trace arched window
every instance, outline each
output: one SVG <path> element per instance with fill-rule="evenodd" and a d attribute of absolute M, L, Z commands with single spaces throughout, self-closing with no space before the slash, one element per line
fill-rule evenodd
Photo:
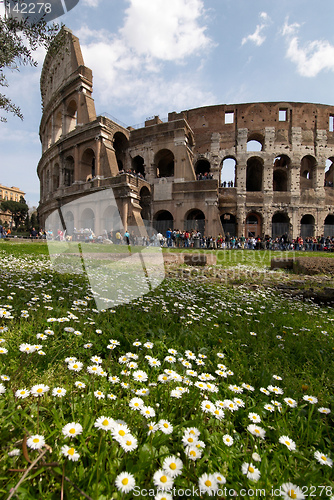
<path fill-rule="evenodd" d="M 287 214 L 279 212 L 273 215 L 272 220 L 272 237 L 275 238 L 280 237 L 284 235 L 289 235 L 290 229 L 290 220 Z"/>
<path fill-rule="evenodd" d="M 237 164 L 235 159 L 231 157 L 224 159 L 221 165 L 220 178 L 221 186 L 224 187 L 236 187 L 236 166 Z"/>
<path fill-rule="evenodd" d="M 127 138 L 124 134 L 120 132 L 115 132 L 113 140 L 113 144 L 119 171 L 123 170 L 125 168 L 126 160 L 126 152 L 128 148 L 129 143 Z"/>
<path fill-rule="evenodd" d="M 93 210 L 89 208 L 85 208 L 81 214 L 80 223 L 81 228 L 85 229 L 89 229 L 93 231 L 94 231 L 95 225 L 95 216 Z"/>
<path fill-rule="evenodd" d="M 137 174 L 141 174 L 145 179 L 145 172 L 144 159 L 140 156 L 138 155 L 132 159 L 132 170 Z"/>
<path fill-rule="evenodd" d="M 84 151 L 84 152 L 82 156 L 80 174 L 82 180 L 87 181 L 94 179 L 95 175 L 96 175 L 95 166 L 95 155 L 94 151 L 90 148 L 89 148 Z"/>
<path fill-rule="evenodd" d="M 155 157 L 155 163 L 157 171 L 157 177 L 170 177 L 174 176 L 174 155 L 171 151 L 167 149 L 163 149 L 158 152 Z"/>
<path fill-rule="evenodd" d="M 261 236 L 262 230 L 262 219 L 260 215 L 254 212 L 253 213 L 249 213 L 246 218 L 245 231 L 245 236 L 248 238 L 252 237 L 257 238 L 255 237 Z"/>
<path fill-rule="evenodd" d="M 148 221 L 151 219 L 151 194 L 149 190 L 145 185 L 140 191 L 140 197 L 141 215 L 143 220 Z"/>
<path fill-rule="evenodd" d="M 75 128 L 77 124 L 77 104 L 75 100 L 71 100 L 67 106 L 65 122 L 66 126 L 65 125 L 66 133 L 68 133 L 75 129 Z"/>
<path fill-rule="evenodd" d="M 286 171 L 282 169 L 275 169 L 273 175 L 273 191 L 287 191 L 288 176 Z"/>
<path fill-rule="evenodd" d="M 53 168 L 53 175 L 52 186 L 53 184 L 52 190 L 55 191 L 59 188 L 60 182 L 60 172 L 59 165 L 60 164 L 56 163 Z"/>
<path fill-rule="evenodd" d="M 153 226 L 155 230 L 159 233 L 159 232 L 165 236 L 166 231 L 169 229 L 173 230 L 174 229 L 173 222 L 173 215 L 168 211 L 159 211 L 154 215 L 153 222 Z"/>
<path fill-rule="evenodd" d="M 312 155 L 307 155 L 302 158 L 301 162 L 300 173 L 301 178 L 300 181 L 301 190 L 307 189 L 314 188 L 315 182 L 315 176 L 316 160 Z"/>
<path fill-rule="evenodd" d="M 205 215 L 202 211 L 197 209 L 194 209 L 189 211 L 186 215 L 185 225 L 184 229 L 190 231 L 195 230 L 200 232 L 202 236 L 205 234 Z"/>
<path fill-rule="evenodd" d="M 210 172 L 210 163 L 208 160 L 204 159 L 199 159 L 196 163 L 195 167 L 195 171 L 196 177 L 198 180 L 206 179 L 208 176 Z"/>
<path fill-rule="evenodd" d="M 229 234 L 231 236 L 237 236 L 237 222 L 236 217 L 235 215 L 228 213 L 224 213 L 226 214 L 221 215 L 220 219 L 224 232 L 225 235 Z"/>
<path fill-rule="evenodd" d="M 264 150 L 263 149 L 264 140 L 262 136 L 255 134 L 257 135 L 254 135 L 250 136 L 247 142 L 247 152 L 260 151 Z"/>
<path fill-rule="evenodd" d="M 263 167 L 263 162 L 261 158 L 256 157 L 252 157 L 247 160 L 246 183 L 246 191 L 256 192 L 257 191 L 262 191 Z"/>
<path fill-rule="evenodd" d="M 314 237 L 315 220 L 313 216 L 309 214 L 307 214 L 302 217 L 301 222 L 301 236 L 303 239 L 307 237 Z"/>
<path fill-rule="evenodd" d="M 330 238 L 334 237 L 334 215 L 330 214 L 328 214 L 324 222 L 324 229 L 323 233 L 325 237 L 330 237 Z"/>

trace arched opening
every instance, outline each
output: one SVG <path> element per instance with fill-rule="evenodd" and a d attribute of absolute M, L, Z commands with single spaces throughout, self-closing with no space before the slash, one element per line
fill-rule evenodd
<path fill-rule="evenodd" d="M 140 174 L 144 179 L 145 177 L 145 171 L 144 160 L 141 156 L 137 155 L 136 157 L 132 158 L 132 169 L 137 175 Z"/>
<path fill-rule="evenodd" d="M 204 180 L 210 178 L 210 163 L 208 160 L 204 159 L 199 159 L 196 163 L 195 168 L 195 172 L 197 180 Z"/>
<path fill-rule="evenodd" d="M 186 136 L 187 147 L 188 146 L 192 151 L 193 145 L 194 147 L 194 143 L 193 139 L 192 134 L 188 133 Z"/>
<path fill-rule="evenodd" d="M 150 222 L 151 218 L 151 194 L 149 190 L 145 185 L 140 191 L 140 202 L 139 202 L 142 209 L 141 212 L 142 219 L 147 222 L 146 226 Z"/>
<path fill-rule="evenodd" d="M 104 210 L 102 224 L 104 231 L 105 229 L 108 233 L 112 232 L 114 236 L 117 231 L 121 231 L 122 233 L 123 227 L 120 215 L 117 206 L 109 206 Z"/>
<path fill-rule="evenodd" d="M 250 136 L 249 137 L 247 143 L 247 152 L 260 151 L 264 150 L 263 149 L 264 139 L 262 135 L 258 134 L 254 134 Z"/>
<path fill-rule="evenodd" d="M 326 187 L 333 187 L 334 179 L 334 157 L 331 157 L 326 160 L 325 172 L 324 185 Z"/>
<path fill-rule="evenodd" d="M 185 225 L 184 229 L 190 232 L 194 230 L 199 231 L 203 237 L 204 233 L 205 235 L 205 216 L 204 214 L 201 210 L 195 209 L 189 211 L 186 215 L 186 217 L 184 225 Z"/>
<path fill-rule="evenodd" d="M 60 172 L 59 165 L 60 164 L 56 163 L 53 168 L 53 180 L 52 178 L 53 191 L 55 191 L 59 188 L 60 182 Z"/>
<path fill-rule="evenodd" d="M 290 220 L 287 214 L 279 212 L 273 215 L 272 220 L 272 237 L 275 238 L 282 237 L 280 236 L 287 235 L 288 237 L 290 230 Z"/>
<path fill-rule="evenodd" d="M 59 110 L 59 112 L 57 112 L 55 116 L 54 127 L 54 141 L 57 142 L 60 138 L 62 134 L 62 114 Z"/>
<path fill-rule="evenodd" d="M 66 119 L 65 121 L 66 125 L 65 130 L 66 128 L 66 133 L 68 133 L 75 129 L 75 128 L 77 124 L 77 104 L 75 100 L 71 100 L 67 107 L 66 114 Z"/>
<path fill-rule="evenodd" d="M 87 209 L 84 209 L 81 215 L 80 224 L 81 228 L 84 229 L 89 229 L 93 231 L 94 233 L 95 223 L 95 216 L 93 210 L 89 208 L 85 208 Z"/>
<path fill-rule="evenodd" d="M 173 230 L 174 228 L 173 219 L 173 215 L 168 211 L 159 211 L 154 215 L 153 222 L 153 226 L 155 230 L 165 236 L 167 230 L 169 229 Z"/>
<path fill-rule="evenodd" d="M 307 237 L 314 237 L 315 220 L 313 216 L 309 214 L 307 214 L 302 217 L 301 222 L 301 236 L 304 240 Z"/>
<path fill-rule="evenodd" d="M 300 174 L 301 178 L 300 179 L 300 184 L 301 190 L 313 188 L 315 181 L 315 176 L 316 160 L 312 155 L 308 155 L 303 157 L 301 161 Z"/>
<path fill-rule="evenodd" d="M 263 165 L 263 160 L 257 157 L 252 157 L 247 160 L 246 183 L 246 191 L 255 192 L 262 191 Z"/>
<path fill-rule="evenodd" d="M 237 163 L 235 159 L 231 157 L 224 159 L 221 165 L 220 178 L 221 187 L 236 187 L 236 167 Z"/>
<path fill-rule="evenodd" d="M 229 234 L 231 236 L 237 236 L 237 223 L 236 216 L 232 214 L 228 213 L 224 213 L 226 214 L 222 214 L 220 218 L 221 222 L 224 232 L 225 235 Z"/>
<path fill-rule="evenodd" d="M 69 211 L 65 213 L 64 219 L 66 230 L 66 235 L 72 236 L 74 231 L 74 217 L 72 212 L 70 211 Z"/>
<path fill-rule="evenodd" d="M 275 169 L 273 175 L 273 191 L 286 191 L 289 189 L 287 188 L 288 180 L 287 171 L 280 169 Z"/>
<path fill-rule="evenodd" d="M 173 153 L 169 150 L 167 149 L 163 149 L 158 152 L 155 157 L 155 163 L 157 170 L 157 177 L 170 177 L 174 176 L 174 157 Z"/>
<path fill-rule="evenodd" d="M 94 151 L 90 148 L 89 148 L 87 149 L 86 149 L 82 156 L 80 174 L 82 180 L 87 181 L 92 180 L 95 176 L 96 175 L 95 168 L 95 155 Z"/>
<path fill-rule="evenodd" d="M 334 215 L 330 214 L 328 214 L 324 222 L 324 229 L 323 233 L 325 237 L 330 237 L 330 238 L 334 237 Z"/>
<path fill-rule="evenodd" d="M 121 171 L 124 169 L 125 165 L 126 156 L 126 152 L 128 148 L 128 140 L 124 134 L 120 132 L 116 132 L 114 136 L 113 143 L 114 148 L 117 162 L 119 171 Z"/>
<path fill-rule="evenodd" d="M 72 156 L 68 156 L 65 160 L 64 171 L 64 185 L 66 186 L 70 186 L 73 184 L 74 180 L 74 160 Z"/>
<path fill-rule="evenodd" d="M 245 236 L 248 238 L 261 236 L 262 230 L 262 219 L 260 215 L 254 212 L 251 213 L 246 216 L 245 232 Z"/>

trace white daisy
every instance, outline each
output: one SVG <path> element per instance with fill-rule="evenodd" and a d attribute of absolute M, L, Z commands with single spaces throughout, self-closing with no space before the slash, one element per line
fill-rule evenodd
<path fill-rule="evenodd" d="M 39 435 L 34 435 L 27 439 L 27 446 L 32 449 L 41 449 L 45 444 L 45 440 L 43 436 Z"/>
<path fill-rule="evenodd" d="M 253 435 L 264 439 L 266 431 L 261 427 L 256 425 L 257 424 L 251 424 L 247 426 L 247 430 Z"/>
<path fill-rule="evenodd" d="M 210 496 L 216 495 L 215 494 L 218 488 L 218 484 L 214 475 L 205 473 L 199 477 L 198 484 L 200 491 L 206 493 Z"/>
<path fill-rule="evenodd" d="M 307 401 L 312 404 L 316 404 L 318 401 L 318 399 L 316 397 L 312 396 L 304 395 L 303 398 L 303 400 Z"/>
<path fill-rule="evenodd" d="M 245 474 L 247 478 L 251 480 L 257 482 L 260 477 L 260 471 L 251 463 L 244 463 L 241 469 L 243 474 Z"/>
<path fill-rule="evenodd" d="M 165 458 L 163 464 L 162 463 L 162 468 L 167 474 L 173 478 L 176 477 L 182 473 L 183 464 L 181 460 L 178 458 L 174 456 L 170 456 Z"/>
<path fill-rule="evenodd" d="M 95 427 L 99 429 L 107 431 L 113 429 L 114 421 L 112 418 L 101 416 L 95 421 L 94 426 Z"/>
<path fill-rule="evenodd" d="M 173 486 L 173 478 L 169 475 L 162 469 L 161 469 L 157 471 L 156 471 L 153 476 L 153 482 L 156 487 L 163 490 L 170 490 Z"/>
<path fill-rule="evenodd" d="M 43 384 L 38 384 L 40 385 L 34 385 L 31 389 L 31 394 L 36 397 L 42 396 L 42 395 L 48 391 L 49 391 L 49 387 L 48 386 Z"/>
<path fill-rule="evenodd" d="M 289 499 L 301 500 L 305 499 L 305 497 L 301 491 L 300 487 L 296 486 L 290 482 L 289 483 L 285 483 L 280 486 L 281 496 L 283 496 L 284 500 L 291 500 Z"/>
<path fill-rule="evenodd" d="M 230 435 L 226 434 L 223 437 L 223 441 L 225 445 L 229 446 L 229 447 L 233 445 L 234 440 L 233 439 Z"/>
<path fill-rule="evenodd" d="M 118 490 L 125 494 L 131 491 L 135 488 L 135 480 L 134 476 L 130 473 L 126 472 L 122 472 L 116 477 L 115 484 Z"/>
<path fill-rule="evenodd" d="M 319 451 L 315 451 L 314 456 L 319 463 L 323 465 L 328 465 L 326 466 L 332 467 L 333 463 L 333 461 L 327 456 Z"/>
<path fill-rule="evenodd" d="M 15 397 L 24 399 L 25 398 L 29 396 L 30 395 L 30 391 L 26 389 L 20 389 L 15 392 Z"/>
<path fill-rule="evenodd" d="M 296 450 L 296 445 L 294 441 L 292 440 L 287 436 L 284 435 L 280 437 L 279 440 L 280 443 L 285 445 L 290 451 L 292 451 Z"/>
<path fill-rule="evenodd" d="M 52 394 L 54 396 L 61 397 L 65 396 L 67 391 L 66 390 L 66 389 L 59 387 L 57 387 L 53 389 Z"/>
<path fill-rule="evenodd" d="M 260 416 L 256 413 L 251 412 L 251 413 L 248 414 L 248 417 L 252 422 L 259 423 L 261 422 L 261 420 Z"/>
<path fill-rule="evenodd" d="M 81 425 L 82 424 L 72 422 L 65 425 L 62 430 L 63 435 L 67 437 L 75 437 L 82 433 L 83 429 Z"/>
<path fill-rule="evenodd" d="M 70 447 L 66 445 L 63 445 L 61 449 L 61 453 L 69 459 L 69 460 L 74 461 L 79 461 L 77 460 L 81 457 L 80 456 L 73 447 Z"/>
<path fill-rule="evenodd" d="M 160 430 L 165 434 L 171 434 L 173 431 L 173 427 L 171 423 L 169 421 L 161 419 L 158 423 L 159 430 Z"/>
<path fill-rule="evenodd" d="M 134 450 L 138 447 L 138 442 L 136 438 L 132 435 L 129 433 L 130 434 L 126 434 L 123 438 L 118 440 L 119 443 L 125 452 L 130 452 Z"/>

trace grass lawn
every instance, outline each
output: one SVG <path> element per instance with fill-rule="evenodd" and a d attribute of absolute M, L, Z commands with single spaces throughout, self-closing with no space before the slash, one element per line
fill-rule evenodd
<path fill-rule="evenodd" d="M 278 292 L 275 280 L 258 281 L 240 280 L 236 283 L 168 277 L 153 291 L 114 308 L 99 311 L 94 300 L 95 292 L 84 274 L 57 273 L 51 266 L 46 242 L 37 241 L 24 243 L 0 241 L 0 478 L 0 497 L 38 500 L 90 498 L 96 500 L 149 497 L 158 499 L 210 497 L 233 499 L 233 491 L 245 498 L 334 498 L 333 466 L 334 340 L 334 310 Z M 257 267 L 267 273 L 271 257 L 280 256 L 278 251 L 218 251 L 217 269 Z M 126 275 L 119 285 L 119 294 L 126 296 Z M 311 256 L 331 256 L 318 252 Z"/>

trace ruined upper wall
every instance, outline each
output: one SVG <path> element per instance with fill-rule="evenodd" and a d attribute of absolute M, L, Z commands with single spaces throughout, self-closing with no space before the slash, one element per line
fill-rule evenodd
<path fill-rule="evenodd" d="M 57 42 L 59 46 L 56 52 L 52 46 L 47 54 L 43 65 L 40 82 L 43 110 L 47 107 L 53 96 L 57 93 L 74 78 L 80 67 L 84 67 L 84 62 L 78 38 L 74 36 L 70 29 L 63 27 L 58 37 Z M 92 71 L 85 67 L 85 75 L 88 81 L 92 84 Z"/>
<path fill-rule="evenodd" d="M 247 129 L 248 140 L 255 139 L 263 143 L 266 135 L 266 128 L 270 127 L 274 132 L 274 140 L 276 144 L 284 144 L 288 146 L 292 145 L 292 130 L 300 129 L 301 141 L 303 145 L 314 145 L 318 139 L 316 131 L 324 131 L 327 144 L 334 145 L 334 132 L 329 129 L 330 118 L 334 116 L 334 106 L 320 104 L 287 102 L 272 102 L 260 103 L 234 104 L 226 104 L 202 107 L 184 111 L 180 113 L 169 113 L 169 120 L 174 120 L 182 117 L 186 119 L 195 134 L 196 140 L 196 149 L 198 153 L 204 153 L 210 151 L 212 134 L 220 134 L 221 145 L 225 149 L 237 147 L 238 129 Z M 232 119 L 232 123 L 225 123 Z"/>

